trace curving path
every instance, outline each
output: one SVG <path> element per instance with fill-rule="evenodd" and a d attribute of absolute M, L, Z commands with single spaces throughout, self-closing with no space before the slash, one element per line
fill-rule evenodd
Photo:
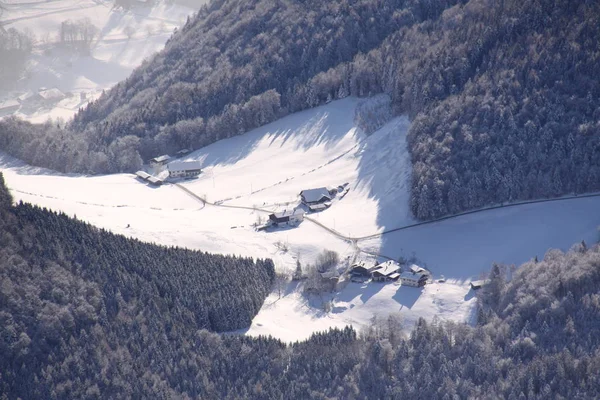
<path fill-rule="evenodd" d="M 504 208 L 514 207 L 531 204 L 562 201 L 586 198 L 595 197 L 600 197 L 600 193 L 594 193 L 582 195 L 574 195 L 551 199 L 535 200 L 520 202 L 478 209 L 435 219 L 385 230 L 381 232 L 369 235 L 357 237 L 347 236 L 306 215 L 304 219 L 314 224 L 327 231 L 338 238 L 348 242 L 359 252 L 392 260 L 392 258 L 385 255 L 371 252 L 361 249 L 358 245 L 359 241 L 380 237 L 386 234 L 431 224 L 451 219 L 459 218 L 468 215 Z M 196 194 L 187 188 L 177 183 L 171 183 L 197 200 L 203 203 L 204 206 L 209 205 L 217 207 L 240 209 L 248 210 L 266 213 L 272 213 L 272 210 L 263 209 L 255 207 L 251 207 L 221 204 L 208 202 L 207 200 Z"/>

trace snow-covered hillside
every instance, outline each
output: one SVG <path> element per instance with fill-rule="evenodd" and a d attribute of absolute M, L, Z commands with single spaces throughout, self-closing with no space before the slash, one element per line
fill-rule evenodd
<path fill-rule="evenodd" d="M 400 311 L 408 327 L 420 316 L 470 321 L 475 298 L 467 282 L 489 270 L 493 261 L 518 264 L 535 256 L 542 257 L 549 247 L 567 249 L 574 241 L 596 241 L 600 198 L 585 198 L 488 211 L 417 227 L 353 243 L 337 236 L 310 220 L 305 220 L 298 227 L 258 233 L 252 227 L 262 213 L 248 209 L 218 207 L 203 203 L 176 186 L 149 187 L 126 174 L 95 177 L 67 176 L 29 167 L 3 155 L 0 162 L 7 184 L 15 198 L 62 211 L 118 233 L 168 245 L 176 245 L 216 252 L 273 258 L 279 271 L 293 271 L 298 257 L 303 264 L 313 263 L 318 253 L 325 249 L 336 250 L 344 262 L 355 257 L 368 258 L 366 253 L 356 254 L 356 248 L 390 257 L 414 256 L 429 267 L 436 277 L 445 275 L 446 283 L 434 283 L 421 289 L 372 282 L 367 284 L 351 283 L 338 293 L 308 300 L 297 292 L 295 284 L 289 285 L 281 299 L 278 292 L 271 295 L 249 329 L 248 334 L 270 334 L 285 340 L 299 340 L 328 327 L 352 324 L 359 328 L 369 323 L 371 317 Z M 309 217 L 343 236 L 365 236 L 413 223 L 408 208 L 410 165 L 405 139 L 409 123 L 405 117 L 395 118 L 368 138 L 354 127 L 352 118 L 358 99 L 348 98 L 324 106 L 294 114 L 244 135 L 220 141 L 188 155 L 186 159 L 203 161 L 203 172 L 198 178 L 181 183 L 185 188 L 211 202 L 227 206 L 259 207 L 266 210 L 279 211 L 293 207 L 301 190 L 347 183 L 350 189 L 345 197 L 335 200 L 329 209 Z M 322 311 L 322 302 L 330 302 L 331 312 Z"/>
<path fill-rule="evenodd" d="M 114 1 L 102 0 L 66 0 L 32 1 L 9 0 L 4 2 L 5 10 L 1 16 L 0 22 L 5 29 L 12 28 L 33 34 L 36 40 L 36 45 L 26 72 L 26 76 L 11 88 L 0 92 L 0 101 L 20 99 L 22 107 L 14 114 L 33 122 L 44 122 L 48 117 L 70 119 L 78 109 L 99 96 L 103 90 L 107 89 L 124 79 L 144 60 L 163 47 L 175 28 L 182 26 L 194 10 L 186 6 L 174 4 L 159 3 L 152 7 L 141 4 L 128 10 L 114 7 Z M 77 21 L 88 18 L 99 32 L 91 47 L 91 55 L 81 55 L 57 46 L 60 24 L 66 20 Z M 34 101 L 40 88 L 57 88 L 65 95 L 58 98 L 47 101 Z"/>

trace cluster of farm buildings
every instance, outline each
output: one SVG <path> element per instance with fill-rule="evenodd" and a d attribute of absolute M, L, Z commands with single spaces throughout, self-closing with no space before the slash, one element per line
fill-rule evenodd
<path fill-rule="evenodd" d="M 188 161 L 174 160 L 170 155 L 161 155 L 150 160 L 149 163 L 150 169 L 156 173 L 152 175 L 145 171 L 141 170 L 135 173 L 137 178 L 154 186 L 159 186 L 163 184 L 165 179 L 172 180 L 181 178 L 188 179 L 198 176 L 202 171 L 202 166 L 200 161 Z M 177 154 L 178 158 L 189 154 L 189 150 L 185 149 L 179 151 Z M 161 174 L 166 170 L 168 175 L 166 177 L 159 177 L 157 173 Z"/>
<path fill-rule="evenodd" d="M 431 275 L 429 271 L 415 264 L 410 265 L 405 271 L 396 261 L 389 260 L 379 264 L 374 264 L 370 266 L 363 262 L 358 263 L 351 267 L 350 272 L 353 281 L 361 282 L 369 279 L 379 282 L 400 281 L 404 286 L 422 287 L 431 279 Z"/>

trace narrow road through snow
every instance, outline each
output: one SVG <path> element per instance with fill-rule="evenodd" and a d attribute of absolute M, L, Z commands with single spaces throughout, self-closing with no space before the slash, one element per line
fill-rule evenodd
<path fill-rule="evenodd" d="M 338 238 L 349 242 L 356 248 L 357 252 L 361 252 L 369 255 L 386 258 L 391 260 L 392 258 L 385 255 L 376 253 L 361 249 L 358 245 L 359 241 L 380 237 L 386 234 L 430 224 L 474 214 L 502 208 L 514 207 L 531 204 L 549 202 L 563 201 L 594 197 L 600 197 L 600 193 L 591 193 L 593 194 L 575 195 L 552 199 L 534 200 L 490 207 L 466 212 L 408 225 L 382 231 L 374 234 L 358 237 L 353 237 L 347 236 L 331 228 L 312 218 L 305 216 L 304 219 L 322 228 Z M 214 203 L 209 202 L 205 199 L 183 186 L 177 183 L 172 184 L 181 189 L 204 205 L 227 208 L 242 209 L 266 213 L 273 213 L 274 211 L 255 207 L 239 206 Z"/>

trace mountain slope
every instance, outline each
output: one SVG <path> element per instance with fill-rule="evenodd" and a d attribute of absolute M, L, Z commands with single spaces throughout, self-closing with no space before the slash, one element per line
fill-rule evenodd
<path fill-rule="evenodd" d="M 0 392 L 12 398 L 92 397 L 102 391 L 106 397 L 121 396 L 126 382 L 162 381 L 168 367 L 176 362 L 182 345 L 201 329 L 223 331 L 247 327 L 261 306 L 274 278 L 273 262 L 269 260 L 224 256 L 147 244 L 102 230 L 69 217 L 23 203 L 12 206 L 0 173 L 0 354 Z M 119 369 L 122 361 L 128 365 L 127 371 Z M 161 387 L 169 386 L 163 381 Z"/>

